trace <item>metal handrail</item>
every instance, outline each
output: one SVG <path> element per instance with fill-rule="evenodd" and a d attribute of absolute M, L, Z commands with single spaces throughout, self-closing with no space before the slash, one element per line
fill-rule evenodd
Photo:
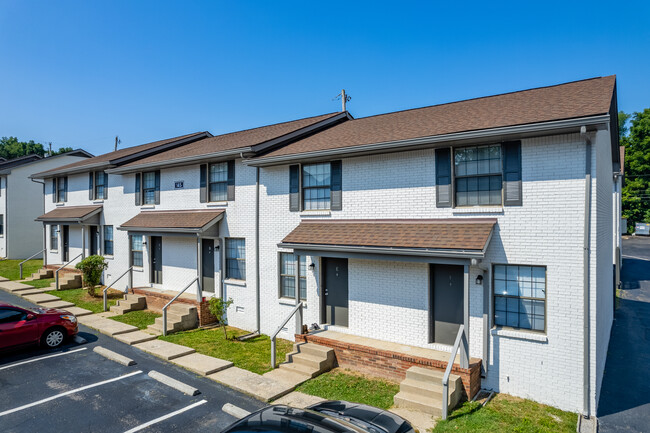
<path fill-rule="evenodd" d="M 42 253 L 42 252 L 46 251 L 46 249 L 42 249 L 42 250 L 34 254 L 23 261 L 19 263 L 20 273 L 20 278 L 22 281 L 23 277 L 23 264 L 37 255 Z"/>
<path fill-rule="evenodd" d="M 302 311 L 303 306 L 303 302 L 299 302 L 293 309 L 290 313 L 282 323 L 271 336 L 271 365 L 274 370 L 276 367 L 276 338 L 279 333 L 298 310 Z"/>
<path fill-rule="evenodd" d="M 199 277 L 197 276 L 182 290 L 171 300 L 164 306 L 162 310 L 163 312 L 163 336 L 167 336 L 167 309 L 179 296 L 196 282 L 198 283 Z"/>
<path fill-rule="evenodd" d="M 111 288 L 114 284 L 133 269 L 133 266 L 131 266 L 122 274 L 109 285 L 105 288 L 103 290 L 103 311 L 107 311 L 107 290 Z M 129 288 L 127 284 L 127 288 L 124 291 L 126 294 Z"/>
<path fill-rule="evenodd" d="M 444 421 L 447 417 L 448 409 L 448 387 L 449 379 L 454 362 L 462 339 L 464 344 L 466 344 L 465 337 L 464 328 L 464 324 L 461 324 L 451 353 L 450 358 L 443 376 L 442 383 L 443 388 L 442 393 L 442 418 Z"/>
<path fill-rule="evenodd" d="M 83 255 L 83 253 L 80 253 L 80 254 L 76 256 L 72 259 L 65 263 L 55 271 L 55 284 L 56 290 L 59 290 L 59 271 L 72 262 Z"/>

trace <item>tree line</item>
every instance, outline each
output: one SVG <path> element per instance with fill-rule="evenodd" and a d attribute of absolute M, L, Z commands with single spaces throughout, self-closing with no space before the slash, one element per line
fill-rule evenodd
<path fill-rule="evenodd" d="M 34 154 L 41 156 L 45 156 L 48 151 L 44 145 L 31 140 L 26 142 L 24 141 L 19 141 L 17 137 L 13 137 L 4 137 L 0 138 L 0 157 L 8 160 L 23 156 Z M 70 147 L 61 147 L 57 150 L 52 150 L 52 155 L 60 154 L 74 150 Z"/>
<path fill-rule="evenodd" d="M 645 110 L 631 114 L 619 112 L 618 116 L 620 145 L 625 146 L 625 184 L 622 190 L 622 216 L 628 220 L 628 229 L 631 233 L 636 222 L 650 222 L 650 107 Z"/>

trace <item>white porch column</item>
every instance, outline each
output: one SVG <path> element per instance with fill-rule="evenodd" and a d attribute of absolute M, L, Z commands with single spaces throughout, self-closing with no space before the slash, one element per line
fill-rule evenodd
<path fill-rule="evenodd" d="M 464 305 L 463 318 L 464 328 L 461 346 L 460 349 L 460 362 L 461 368 L 469 368 L 469 276 L 470 278 L 469 269 L 469 264 L 464 264 Z"/>
<path fill-rule="evenodd" d="M 44 248 L 43 255 L 43 267 L 47 266 L 47 227 L 45 223 L 43 223 L 43 250 Z M 50 231 L 52 229 L 52 225 L 51 227 Z"/>
<path fill-rule="evenodd" d="M 200 303 L 202 299 L 202 238 L 197 233 L 197 292 L 197 301 Z"/>
<path fill-rule="evenodd" d="M 86 249 L 85 229 L 85 225 L 81 225 L 81 229 L 82 247 L 82 260 L 85 259 L 86 255 Z"/>
<path fill-rule="evenodd" d="M 300 302 L 300 257 L 294 253 L 295 261 L 295 305 L 298 305 Z M 302 334 L 303 316 L 303 311 L 300 307 L 296 313 L 296 334 Z"/>

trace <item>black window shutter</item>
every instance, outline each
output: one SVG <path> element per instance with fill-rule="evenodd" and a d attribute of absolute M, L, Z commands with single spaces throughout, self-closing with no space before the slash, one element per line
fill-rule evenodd
<path fill-rule="evenodd" d="M 330 198 L 330 210 L 342 210 L 342 161 L 331 161 L 331 175 Z"/>
<path fill-rule="evenodd" d="M 135 176 L 135 206 L 139 206 L 141 202 L 141 173 L 136 173 Z"/>
<path fill-rule="evenodd" d="M 104 187 L 104 194 L 103 199 L 108 199 L 108 189 L 109 191 L 108 184 L 108 174 L 105 172 L 103 172 L 104 182 L 103 181 Z"/>
<path fill-rule="evenodd" d="M 67 202 L 68 194 L 68 179 L 67 177 L 68 176 L 64 177 L 64 197 L 63 201 L 66 202 Z"/>
<path fill-rule="evenodd" d="M 156 171 L 155 174 L 155 204 L 160 204 L 160 171 Z"/>
<path fill-rule="evenodd" d="M 228 162 L 227 168 L 228 172 L 227 193 L 227 201 L 235 201 L 235 162 L 236 161 L 232 160 Z"/>
<path fill-rule="evenodd" d="M 200 167 L 200 202 L 203 203 L 207 202 L 207 164 L 201 164 Z"/>
<path fill-rule="evenodd" d="M 452 193 L 451 170 L 451 150 L 448 148 L 444 148 L 440 149 L 436 149 L 435 154 L 436 184 L 436 207 L 440 208 L 451 207 L 452 205 Z"/>
<path fill-rule="evenodd" d="M 57 190 L 57 178 L 53 178 L 52 181 L 52 200 L 55 204 L 57 201 L 57 196 L 56 198 Z"/>
<path fill-rule="evenodd" d="M 290 177 L 290 211 L 300 211 L 300 186 L 299 177 L 300 165 L 292 165 L 289 167 Z"/>
<path fill-rule="evenodd" d="M 503 182 L 504 206 L 522 206 L 522 186 L 521 163 L 521 141 L 513 141 L 511 142 L 504 142 L 502 146 L 503 152 Z"/>
<path fill-rule="evenodd" d="M 94 195 L 94 172 L 90 172 L 89 175 L 89 200 L 93 200 L 95 198 Z"/>

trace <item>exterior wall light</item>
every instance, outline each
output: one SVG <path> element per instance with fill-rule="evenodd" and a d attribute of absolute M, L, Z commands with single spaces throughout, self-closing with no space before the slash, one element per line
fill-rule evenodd
<path fill-rule="evenodd" d="M 479 275 L 476 277 L 475 284 L 478 285 L 482 285 L 483 283 L 483 275 Z"/>
<path fill-rule="evenodd" d="M 313 262 L 309 265 L 309 269 L 313 271 L 314 270 L 316 266 L 314 262 Z"/>

